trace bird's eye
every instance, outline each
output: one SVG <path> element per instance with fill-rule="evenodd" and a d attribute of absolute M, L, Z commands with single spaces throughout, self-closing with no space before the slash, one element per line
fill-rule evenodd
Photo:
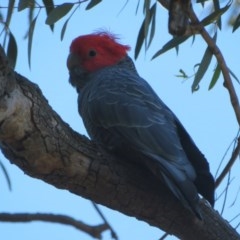
<path fill-rule="evenodd" d="M 90 50 L 88 53 L 89 56 L 92 57 L 96 56 L 96 54 L 97 54 L 95 50 Z"/>

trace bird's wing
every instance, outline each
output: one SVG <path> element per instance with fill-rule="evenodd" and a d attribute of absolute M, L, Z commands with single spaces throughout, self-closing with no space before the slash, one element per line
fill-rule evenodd
<path fill-rule="evenodd" d="M 79 104 L 85 109 L 79 111 L 86 116 L 87 121 L 94 121 L 94 126 L 99 127 L 99 131 L 90 132 L 91 137 L 97 141 L 104 142 L 104 137 L 102 134 L 107 132 L 114 138 L 119 138 L 136 151 L 146 156 L 145 165 L 156 175 L 162 175 L 167 185 L 178 198 L 187 206 L 194 209 L 198 198 L 197 192 L 193 183 L 196 176 L 193 168 L 186 156 L 180 142 L 175 123 L 176 117 L 165 105 L 146 82 L 138 76 L 129 74 L 123 76 L 115 75 L 106 79 L 99 81 L 97 86 L 89 92 L 85 98 L 85 102 Z M 121 77 L 127 78 L 122 81 Z"/>

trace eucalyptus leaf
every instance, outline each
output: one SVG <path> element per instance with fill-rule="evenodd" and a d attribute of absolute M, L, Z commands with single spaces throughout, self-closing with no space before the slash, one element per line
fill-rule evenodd
<path fill-rule="evenodd" d="M 67 26 L 67 25 L 69 21 L 69 17 L 65 22 L 62 28 L 61 33 L 61 42 L 63 40 Z"/>
<path fill-rule="evenodd" d="M 201 24 L 205 25 L 204 26 L 219 20 L 222 14 L 223 14 L 228 10 L 231 5 L 231 3 L 228 3 L 225 7 L 221 8 L 220 8 L 217 10 L 216 10 L 201 21 Z"/>
<path fill-rule="evenodd" d="M 18 11 L 21 11 L 27 8 L 31 8 L 34 7 L 35 3 L 35 1 L 33 0 L 19 0 L 18 5 Z"/>
<path fill-rule="evenodd" d="M 231 69 L 228 68 L 230 74 L 240 85 L 240 81 L 237 77 L 231 70 Z"/>
<path fill-rule="evenodd" d="M 7 50 L 7 56 L 10 62 L 10 65 L 13 67 L 11 68 L 15 68 L 17 56 L 17 43 L 14 36 L 10 31 L 9 34 L 9 40 Z"/>
<path fill-rule="evenodd" d="M 135 46 L 135 50 L 134 57 L 136 60 L 139 54 L 144 41 L 144 28 L 145 20 L 144 20 L 141 26 L 138 34 L 137 41 Z"/>
<path fill-rule="evenodd" d="M 33 19 L 33 20 L 30 25 L 28 35 L 28 58 L 29 68 L 31 68 L 31 55 L 32 45 L 33 35 L 35 27 L 36 22 L 38 15 Z"/>
<path fill-rule="evenodd" d="M 219 11 L 220 7 L 220 5 L 219 0 L 213 0 L 213 3 L 215 11 Z M 222 24 L 221 17 L 221 15 L 217 21 L 217 24 L 220 30 L 221 30 Z"/>
<path fill-rule="evenodd" d="M 173 48 L 178 46 L 180 44 L 185 41 L 190 37 L 188 36 L 176 36 L 178 37 L 174 37 L 168 42 L 158 51 L 153 55 L 152 60 L 165 52 Z"/>
<path fill-rule="evenodd" d="M 42 0 L 45 7 L 46 13 L 48 17 L 50 13 L 54 8 L 54 4 L 53 0 Z M 52 25 L 49 25 L 51 30 L 53 31 L 54 28 L 54 24 L 50 24 Z"/>
<path fill-rule="evenodd" d="M 151 27 L 149 39 L 148 46 L 148 48 L 151 44 L 155 34 L 156 20 L 156 15 L 157 3 L 155 3 L 152 8 L 151 11 L 152 9 L 151 14 Z"/>
<path fill-rule="evenodd" d="M 200 64 L 199 66 L 193 82 L 192 87 L 192 92 L 193 92 L 199 89 L 199 84 L 208 68 L 210 64 L 213 54 L 211 50 L 207 47 L 204 54 Z"/>
<path fill-rule="evenodd" d="M 145 7 L 144 10 L 145 14 L 144 29 L 144 34 L 145 50 L 147 47 L 147 38 L 150 24 L 151 20 L 150 5 L 150 0 L 145 0 L 144 7 Z"/>
<path fill-rule="evenodd" d="M 146 31 L 146 22 L 145 24 L 146 19 L 146 17 L 143 21 L 138 34 L 137 41 L 135 47 L 135 53 L 134 55 L 135 59 L 137 58 L 143 45 L 144 39 L 146 43 L 147 34 L 145 31 Z M 150 8 L 149 13 L 150 20 L 147 20 L 149 25 L 151 22 L 152 26 L 152 27 L 150 35 L 150 42 L 151 42 L 155 32 L 155 24 L 154 20 L 156 12 L 156 6 L 155 4 Z M 147 31 L 148 33 L 148 30 Z"/>
<path fill-rule="evenodd" d="M 219 78 L 221 71 L 220 65 L 218 64 L 217 63 L 217 67 L 216 67 L 212 78 L 209 86 L 208 90 L 210 90 L 214 87 L 216 83 Z"/>
<path fill-rule="evenodd" d="M 51 11 L 48 16 L 45 23 L 49 25 L 51 25 L 58 21 L 59 20 L 63 17 L 71 10 L 74 5 L 74 3 L 63 3 L 63 4 L 58 6 Z"/>
<path fill-rule="evenodd" d="M 232 32 L 233 32 L 239 28 L 240 24 L 240 14 L 239 14 L 234 23 Z"/>
<path fill-rule="evenodd" d="M 91 0 L 88 5 L 87 4 L 86 10 L 88 10 L 92 8 L 101 2 L 103 0 Z"/>
<path fill-rule="evenodd" d="M 9 26 L 10 24 L 11 19 L 12 17 L 14 6 L 15 0 L 9 0 L 8 8 L 7 15 L 5 23 L 6 26 Z"/>

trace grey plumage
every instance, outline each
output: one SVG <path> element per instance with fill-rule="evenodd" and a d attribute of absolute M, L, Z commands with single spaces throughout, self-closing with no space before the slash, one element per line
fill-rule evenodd
<path fill-rule="evenodd" d="M 73 69 L 70 73 L 70 82 L 77 88 L 79 95 L 78 99 L 79 111 L 90 137 L 105 148 L 116 154 L 125 152 L 126 159 L 133 156 L 141 164 L 145 166 L 154 174 L 156 178 L 163 179 L 165 183 L 171 191 L 182 203 L 186 207 L 196 214 L 198 218 L 202 218 L 199 208 L 199 200 L 198 191 L 213 205 L 214 201 L 214 181 L 209 171 L 209 167 L 207 162 L 175 115 L 171 111 L 161 100 L 152 89 L 147 82 L 138 75 L 135 69 L 134 65 L 129 57 L 126 57 L 115 65 L 103 68 L 92 73 L 80 73 Z"/>

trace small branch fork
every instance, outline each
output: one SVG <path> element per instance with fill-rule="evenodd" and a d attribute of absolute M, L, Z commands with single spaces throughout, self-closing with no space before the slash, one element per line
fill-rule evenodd
<path fill-rule="evenodd" d="M 196 34 L 200 34 L 204 40 L 211 50 L 217 61 L 221 69 L 222 75 L 223 73 L 224 82 L 224 86 L 227 90 L 229 94 L 232 106 L 239 126 L 240 126 L 240 107 L 239 102 L 232 80 L 230 76 L 228 67 L 222 54 L 221 51 L 216 44 L 204 27 L 198 19 L 193 9 L 191 3 L 190 5 L 188 14 L 191 22 L 189 25 L 185 34 L 186 36 L 190 36 Z M 238 140 L 238 143 L 232 155 L 232 156 L 226 165 L 224 169 L 217 179 L 216 182 L 216 188 L 218 187 L 233 165 L 238 156 L 240 152 L 240 145 Z M 169 9 L 169 2 L 166 0 L 158 0 L 159 3 L 167 9 Z"/>
<path fill-rule="evenodd" d="M 101 235 L 104 231 L 109 229 L 108 225 L 104 223 L 99 225 L 93 226 L 88 225 L 80 221 L 68 216 L 55 214 L 51 214 L 37 213 L 33 214 L 19 213 L 9 214 L 11 213 L 0 213 L 0 221 L 3 222 L 23 222 L 40 221 L 56 223 L 58 223 L 72 226 L 79 230 L 84 232 L 92 237 L 97 239 L 101 239 Z"/>
<path fill-rule="evenodd" d="M 102 219 L 104 223 L 104 226 L 105 224 L 108 228 L 110 230 L 112 239 L 118 240 L 118 237 L 116 233 L 105 217 L 96 203 L 92 201 L 93 206 L 99 215 Z"/>

